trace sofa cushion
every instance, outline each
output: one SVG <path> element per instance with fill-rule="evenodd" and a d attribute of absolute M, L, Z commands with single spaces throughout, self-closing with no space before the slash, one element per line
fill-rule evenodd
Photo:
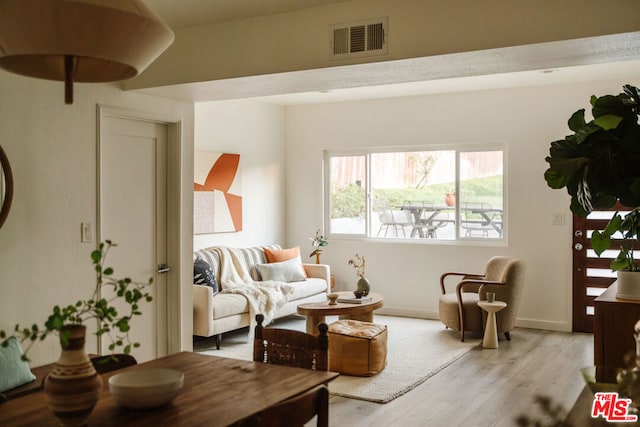
<path fill-rule="evenodd" d="M 232 294 L 218 293 L 213 299 L 213 320 L 231 316 L 241 314 L 249 311 L 249 306 L 247 298 L 239 294 Z"/>
<path fill-rule="evenodd" d="M 261 280 L 259 273 L 255 267 L 255 264 L 266 263 L 268 262 L 265 254 L 265 249 L 269 248 L 275 250 L 281 249 L 279 245 L 268 245 L 263 247 L 238 248 L 237 251 L 240 256 L 240 260 L 243 266 L 249 273 L 252 279 L 257 281 Z M 194 255 L 203 259 L 210 265 L 214 274 L 218 285 L 219 291 L 222 291 L 224 287 L 220 280 L 221 266 L 220 256 L 215 247 L 210 247 L 195 251 Z"/>
<path fill-rule="evenodd" d="M 205 261 L 199 257 L 194 261 L 194 274 L 193 283 L 199 285 L 203 285 L 210 286 L 213 290 L 214 296 L 218 291 L 218 285 L 213 271 L 210 265 Z"/>
<path fill-rule="evenodd" d="M 262 278 L 262 280 L 270 280 L 282 282 L 293 282 L 305 280 L 305 276 L 300 258 L 300 255 L 288 260 L 280 262 L 274 262 L 266 264 L 257 264 L 256 267 Z"/>
<path fill-rule="evenodd" d="M 211 248 L 203 249 L 194 252 L 195 257 L 194 262 L 199 258 L 203 260 L 208 263 L 216 279 L 218 286 L 219 290 L 223 289 L 222 288 L 219 280 L 220 274 L 220 263 L 219 254 Z"/>
<path fill-rule="evenodd" d="M 21 359 L 23 352 L 19 342 L 15 337 L 10 337 L 7 341 L 7 347 L 0 346 L 0 392 L 8 390 L 30 382 L 36 379 L 29 368 L 27 362 Z"/>
<path fill-rule="evenodd" d="M 280 249 L 280 247 L 276 245 L 271 246 L 244 248 L 237 249 L 241 257 L 241 261 L 243 262 L 244 266 L 248 271 L 252 279 L 258 281 L 262 280 L 260 274 L 256 268 L 256 264 L 263 264 L 268 263 L 265 253 L 265 249 L 269 248 L 272 249 Z"/>
<path fill-rule="evenodd" d="M 304 281 L 290 283 L 294 288 L 294 293 L 291 295 L 289 295 L 289 301 L 293 301 L 309 297 L 326 291 L 328 285 L 324 279 L 316 278 L 309 278 Z"/>
<path fill-rule="evenodd" d="M 270 263 L 286 261 L 296 257 L 300 257 L 300 246 L 284 249 L 277 249 L 265 247 L 264 249 L 267 260 Z"/>

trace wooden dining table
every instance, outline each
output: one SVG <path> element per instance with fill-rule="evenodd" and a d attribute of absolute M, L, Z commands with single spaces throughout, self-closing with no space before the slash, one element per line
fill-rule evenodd
<path fill-rule="evenodd" d="M 338 373 L 280 366 L 188 352 L 182 352 L 103 374 L 103 386 L 99 400 L 89 419 L 89 427 L 116 426 L 120 427 L 133 426 L 209 426 L 214 427 L 232 425 L 261 411 L 322 384 L 326 384 L 338 377 Z M 184 372 L 184 387 L 171 403 L 162 407 L 144 410 L 127 409 L 116 404 L 108 389 L 108 378 L 123 371 L 146 368 L 168 368 Z M 60 426 L 47 407 L 44 392 L 37 392 L 26 396 L 0 403 L 0 426 L 36 426 L 41 427 Z"/>

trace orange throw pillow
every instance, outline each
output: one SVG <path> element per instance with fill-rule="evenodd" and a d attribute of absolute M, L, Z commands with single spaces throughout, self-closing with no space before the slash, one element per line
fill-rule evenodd
<path fill-rule="evenodd" d="M 265 254 L 268 262 L 270 263 L 286 261 L 296 257 L 300 255 L 300 246 L 290 248 L 286 249 L 282 249 L 276 250 L 277 249 L 264 248 Z M 303 266 L 303 270 L 305 277 L 309 277 L 308 276 Z"/>

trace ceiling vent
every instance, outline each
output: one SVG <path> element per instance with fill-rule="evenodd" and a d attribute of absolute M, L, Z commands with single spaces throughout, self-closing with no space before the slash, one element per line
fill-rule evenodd
<path fill-rule="evenodd" d="M 331 55 L 332 59 L 348 59 L 360 57 L 387 54 L 387 17 L 379 18 L 332 25 L 330 28 L 331 46 Z"/>

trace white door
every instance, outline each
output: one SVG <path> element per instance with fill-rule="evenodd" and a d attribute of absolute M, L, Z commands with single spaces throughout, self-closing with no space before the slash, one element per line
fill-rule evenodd
<path fill-rule="evenodd" d="M 110 117 L 101 117 L 100 159 L 100 219 L 100 240 L 112 240 L 117 246 L 108 255 L 106 266 L 114 267 L 116 278 L 129 277 L 135 281 L 145 282 L 152 276 L 153 284 L 148 288 L 153 298 L 153 302 L 142 302 L 140 306 L 141 316 L 135 317 L 131 323 L 130 339 L 134 342 L 139 342 L 141 346 L 132 350 L 132 354 L 140 363 L 167 354 L 167 284 L 166 274 L 158 273 L 158 266 L 167 263 L 167 125 L 139 120 Z M 105 337 L 102 341 L 101 353 L 107 354 L 110 341 Z"/>

